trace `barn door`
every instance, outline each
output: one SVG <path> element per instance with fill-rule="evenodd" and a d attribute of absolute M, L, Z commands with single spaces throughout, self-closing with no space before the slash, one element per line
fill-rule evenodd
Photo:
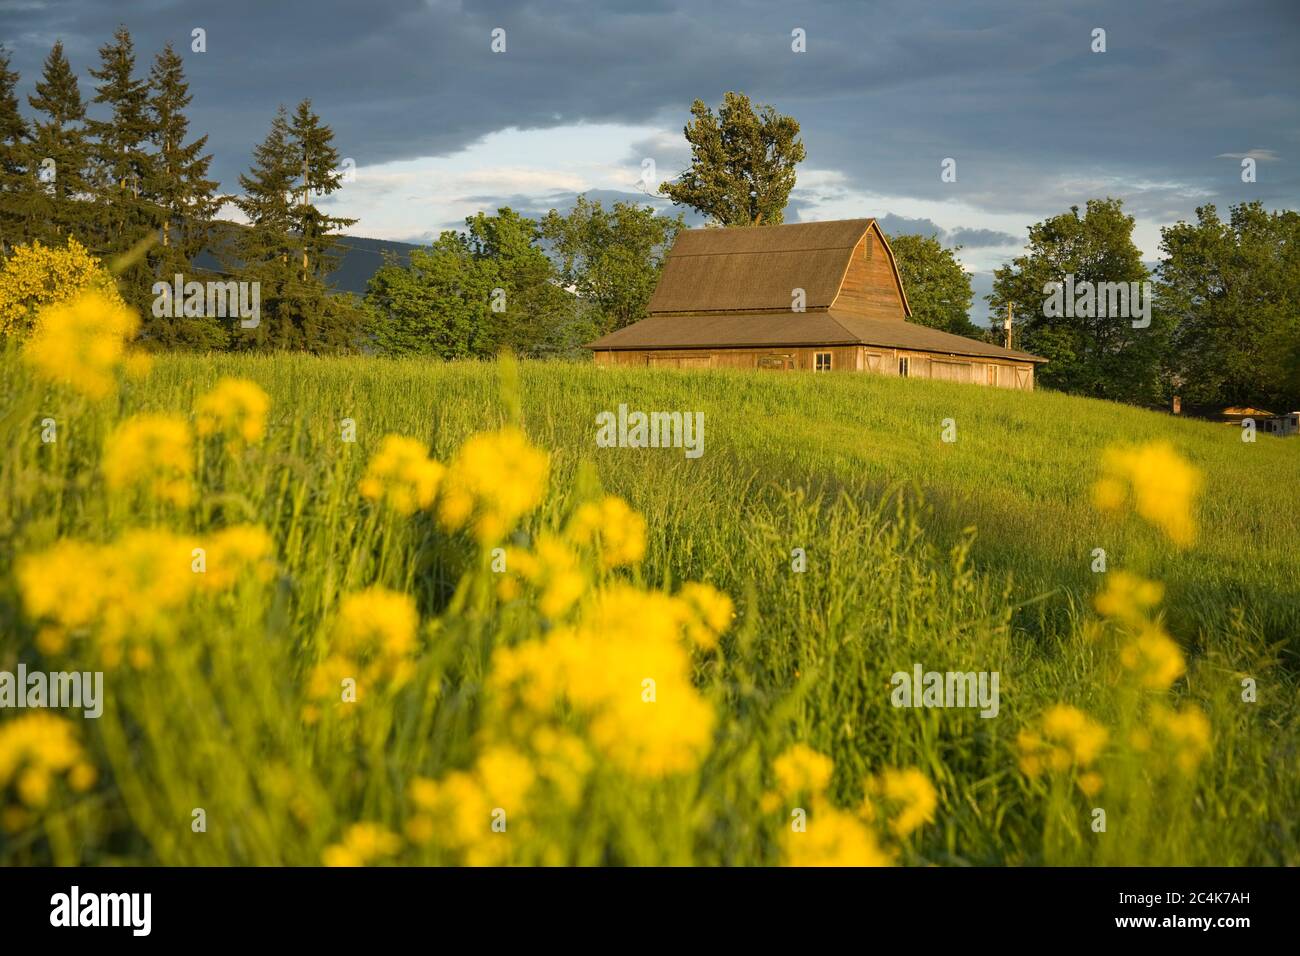
<path fill-rule="evenodd" d="M 873 353 L 867 352 L 866 357 L 868 370 L 871 372 L 880 372 L 882 363 L 882 355 L 878 353 Z"/>
<path fill-rule="evenodd" d="M 1028 391 L 1030 379 L 1030 373 L 1028 369 L 1020 368 L 1015 368 L 1016 388 Z"/>

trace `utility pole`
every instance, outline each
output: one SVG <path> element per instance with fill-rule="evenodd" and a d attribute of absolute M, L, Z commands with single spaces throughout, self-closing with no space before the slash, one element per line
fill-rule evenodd
<path fill-rule="evenodd" d="M 1005 343 L 1005 348 L 1009 350 L 1012 348 L 1012 305 L 1008 301 L 1007 310 L 1007 316 L 1004 323 Z"/>

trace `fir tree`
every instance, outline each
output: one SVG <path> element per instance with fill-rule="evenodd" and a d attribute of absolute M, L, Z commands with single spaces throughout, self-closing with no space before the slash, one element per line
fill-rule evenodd
<path fill-rule="evenodd" d="M 63 51 L 62 42 L 56 42 L 44 62 L 42 77 L 27 102 L 39 114 L 34 124 L 26 172 L 30 189 L 25 211 L 31 237 L 59 243 L 69 234 L 88 239 L 84 218 L 84 203 L 88 196 L 87 174 L 89 149 L 84 127 L 85 111 L 77 79 Z"/>
<path fill-rule="evenodd" d="M 7 51 L 0 47 L 0 257 L 7 255 L 12 247 L 27 240 L 27 222 L 24 210 L 30 189 L 26 174 L 28 129 L 20 111 L 15 89 L 19 76 L 17 72 L 9 69 L 10 61 Z"/>
<path fill-rule="evenodd" d="M 294 226 L 301 243 L 301 278 L 305 281 L 310 278 L 323 279 L 337 263 L 329 254 L 337 243 L 331 234 L 339 229 L 353 224 L 357 220 L 330 216 L 323 213 L 310 201 L 312 196 L 326 196 L 341 188 L 340 157 L 333 145 L 333 133 L 312 110 L 310 100 L 305 99 L 297 106 L 290 128 L 299 160 L 297 200 L 293 213 Z"/>
<path fill-rule="evenodd" d="M 212 155 L 202 153 L 208 139 L 206 135 L 186 143 L 190 123 L 184 111 L 192 99 L 184 74 L 183 62 L 169 42 L 156 57 L 149 75 L 147 113 L 154 150 L 144 193 L 154 205 L 159 226 L 159 243 L 150 253 L 151 276 L 164 282 L 172 282 L 175 274 L 195 274 L 194 261 L 208 245 L 212 236 L 211 220 L 220 203 L 215 195 L 216 183 L 207 178 Z M 227 341 L 226 331 L 216 318 L 146 317 L 146 333 L 160 344 L 176 347 L 201 348 L 222 347 Z"/>

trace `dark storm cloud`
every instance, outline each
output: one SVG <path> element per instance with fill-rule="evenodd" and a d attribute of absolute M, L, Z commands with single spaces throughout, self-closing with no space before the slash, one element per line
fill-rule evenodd
<path fill-rule="evenodd" d="M 1000 0 L 942 5 L 901 0 L 793 5 L 777 0 L 732 5 L 666 0 L 606 4 L 345 0 L 272 5 L 261 0 L 99 3 L 51 0 L 11 4 L 0 10 L 0 32 L 28 91 L 52 40 L 62 38 L 90 96 L 86 70 L 119 21 L 132 29 L 145 62 L 169 38 L 184 53 L 195 99 L 191 111 L 195 129 L 210 132 L 215 172 L 230 190 L 278 105 L 309 96 L 336 132 L 340 150 L 363 165 L 454 152 L 496 130 L 586 122 L 653 123 L 679 131 L 694 97 L 715 104 L 727 89 L 739 89 L 800 119 L 812 169 L 839 171 L 847 188 L 924 200 L 958 200 L 972 208 L 1037 216 L 1101 195 L 1123 195 L 1130 212 L 1163 222 L 1190 215 L 1196 204 L 1259 198 L 1272 205 L 1298 206 L 1300 134 L 1295 93 L 1300 50 L 1300 4 L 1195 0 L 1173 4 L 1137 4 L 1127 0 L 1054 4 Z M 633 146 L 656 158 L 662 175 L 674 175 L 686 154 L 658 141 Z M 1269 150 L 1255 184 L 1242 184 L 1237 154 Z M 207 53 L 190 53 L 190 33 L 196 26 L 207 30 Z M 807 53 L 791 53 L 790 32 L 797 27 L 807 32 Z M 490 53 L 490 32 L 506 29 L 507 53 Z M 1094 27 L 1106 29 L 1107 53 L 1089 52 Z M 940 182 L 942 159 L 956 159 L 957 183 Z"/>

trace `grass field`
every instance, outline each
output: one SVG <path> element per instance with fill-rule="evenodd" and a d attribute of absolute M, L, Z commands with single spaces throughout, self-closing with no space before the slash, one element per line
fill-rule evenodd
<path fill-rule="evenodd" d="M 873 376 L 617 370 L 570 364 L 460 364 L 298 357 L 166 358 L 101 401 L 43 382 L 13 353 L 0 362 L 6 404 L 0 422 L 0 670 L 105 671 L 103 717 L 59 711 L 60 725 L 12 729 L 35 710 L 0 713 L 0 863 L 460 863 L 1290 864 L 1300 864 L 1300 508 L 1300 444 L 1096 401 Z M 1182 547 L 1128 508 L 1102 513 L 1091 500 L 1107 448 L 1163 442 L 1201 476 L 1194 542 Z M 168 412 L 203 425 L 202 399 L 224 376 L 254 382 L 271 398 L 265 437 L 190 436 L 132 447 L 158 469 L 131 462 L 118 426 L 130 416 Z M 704 412 L 704 451 L 596 447 L 595 416 L 623 404 L 633 410 Z M 891 674 L 923 670 L 999 673 L 999 712 L 893 706 Z M 410 464 L 376 480 L 415 487 L 414 499 L 368 498 L 358 490 L 387 434 L 416 438 L 446 469 Z M 468 439 L 516 423 L 550 459 L 542 502 L 506 502 L 537 476 L 511 464 L 527 453 L 507 442 L 456 457 Z M 645 519 L 642 561 L 635 517 L 578 506 L 618 495 Z M 1164 585 L 1163 601 L 1124 593 L 1120 571 Z M 705 582 L 735 602 L 731 621 L 710 592 L 681 591 L 685 582 Z M 481 523 L 497 507 L 505 529 L 523 511 L 513 536 Z M 193 546 L 213 561 L 194 585 Z"/>

